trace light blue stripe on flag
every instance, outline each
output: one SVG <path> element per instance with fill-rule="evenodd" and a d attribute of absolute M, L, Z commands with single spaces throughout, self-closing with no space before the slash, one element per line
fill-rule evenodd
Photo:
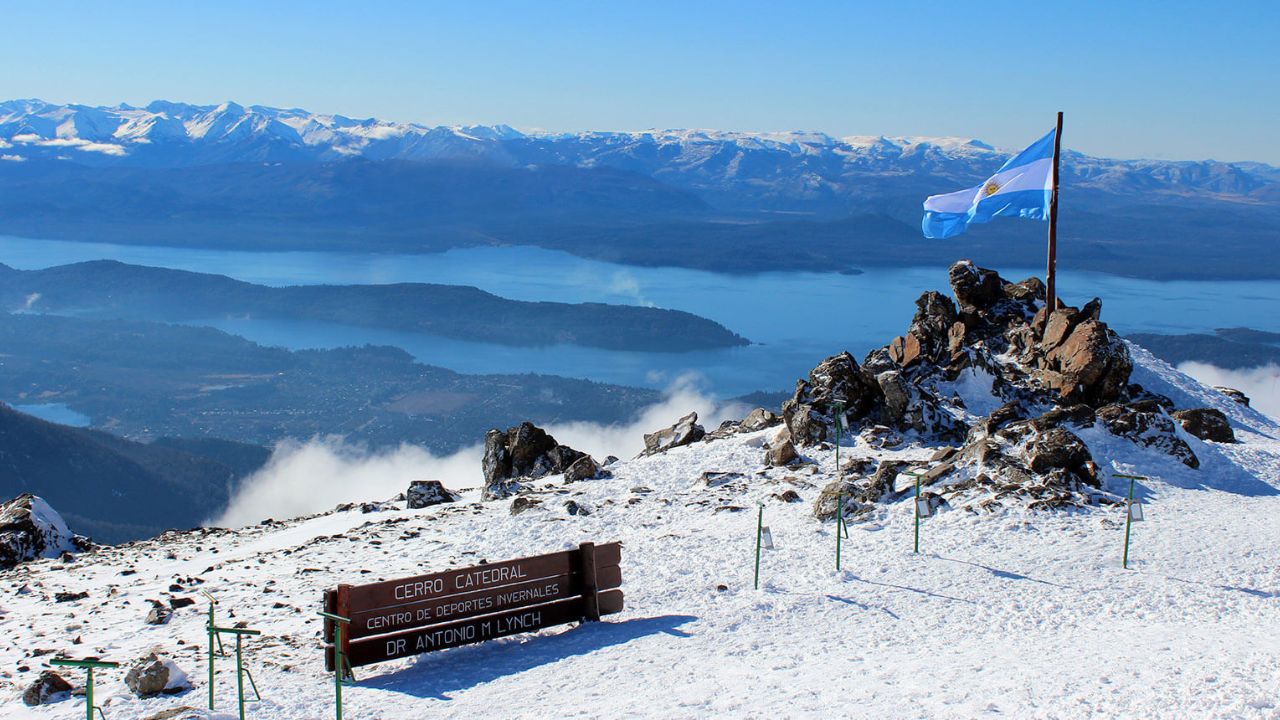
<path fill-rule="evenodd" d="M 947 238 L 963 233 L 970 223 L 985 223 L 996 217 L 1019 217 L 1047 220 L 1052 189 L 1052 159 L 1056 131 L 1051 131 L 1004 164 L 997 172 L 981 185 L 949 194 L 930 196 L 924 203 L 925 214 L 922 224 L 923 234 L 929 238 Z"/>

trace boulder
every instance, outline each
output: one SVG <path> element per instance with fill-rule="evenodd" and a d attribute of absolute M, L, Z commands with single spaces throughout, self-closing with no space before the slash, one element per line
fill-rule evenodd
<path fill-rule="evenodd" d="M 1057 391 L 1060 399 L 1085 403 L 1094 407 L 1116 401 L 1127 387 L 1133 364 L 1127 348 L 1118 336 L 1099 320 L 1087 319 L 1073 326 L 1063 340 L 1045 353 L 1038 377 L 1045 386 Z M 1059 311 L 1052 314 L 1050 327 L 1046 329 L 1046 339 L 1050 337 L 1053 317 L 1060 317 Z"/>
<path fill-rule="evenodd" d="M 1153 448 L 1170 455 L 1192 468 L 1199 468 L 1199 461 L 1188 444 L 1177 435 L 1176 424 L 1172 418 L 1162 412 L 1141 410 L 1126 405 L 1112 404 L 1097 410 L 1097 416 L 1112 434 L 1126 438 L 1144 447 Z"/>
<path fill-rule="evenodd" d="M 782 421 L 775 413 L 763 408 L 755 408 L 745 417 L 737 427 L 738 431 L 743 433 L 759 431 L 778 424 Z"/>
<path fill-rule="evenodd" d="M 950 284 L 961 314 L 973 314 L 992 307 L 997 301 L 1003 298 L 1003 282 L 996 272 L 976 266 L 971 261 L 963 260 L 952 264 L 949 269 Z"/>
<path fill-rule="evenodd" d="M 1079 473 L 1092 458 L 1087 446 L 1078 436 L 1062 427 L 1053 427 L 1028 441 L 1026 449 L 1028 465 L 1033 472 L 1044 473 L 1057 469 Z"/>
<path fill-rule="evenodd" d="M 1213 386 L 1214 389 L 1229 397 L 1234 401 L 1245 406 L 1250 406 L 1250 398 L 1243 392 L 1234 388 L 1223 386 Z"/>
<path fill-rule="evenodd" d="M 160 625 L 167 624 L 172 617 L 172 609 L 164 606 L 154 606 L 149 611 L 145 619 L 145 623 L 149 625 Z"/>
<path fill-rule="evenodd" d="M 137 663 L 130 669 L 125 678 L 125 684 L 134 694 L 141 698 L 153 697 L 162 694 L 174 694 L 185 691 L 191 687 L 187 674 L 179 668 L 169 657 L 156 653 L 152 653 Z"/>
<path fill-rule="evenodd" d="M 56 673 L 50 670 L 45 670 L 40 673 L 36 680 L 26 687 L 22 694 L 23 703 L 28 706 L 38 706 L 58 700 L 60 695 L 71 692 L 72 685 Z"/>
<path fill-rule="evenodd" d="M 1224 413 L 1219 410 L 1211 408 L 1196 408 L 1174 411 L 1172 415 L 1188 433 L 1203 440 L 1225 443 L 1235 443 L 1236 439 L 1232 429 Z"/>
<path fill-rule="evenodd" d="M 551 435 L 528 421 L 504 431 L 493 429 L 486 433 L 484 455 L 482 463 L 486 485 L 485 495 L 490 495 L 488 488 L 514 478 L 536 479 L 547 475 L 562 473 L 585 454 L 556 442 Z"/>
<path fill-rule="evenodd" d="M 446 489 L 440 481 L 430 480 L 420 480 L 411 482 L 405 496 L 408 509 L 419 509 L 434 505 L 456 501 L 458 496 Z"/>
<path fill-rule="evenodd" d="M 688 445 L 702 439 L 706 434 L 704 428 L 696 423 L 698 416 L 696 412 L 692 412 L 675 422 L 671 427 L 662 429 L 644 435 L 645 449 L 640 455 L 646 456 L 665 452 L 673 448 Z"/>
<path fill-rule="evenodd" d="M 72 533 L 60 515 L 40 497 L 25 492 L 0 506 L 0 570 L 7 569 L 36 558 L 55 558 L 66 552 L 76 553 L 89 549 L 93 545 L 88 539 Z"/>
<path fill-rule="evenodd" d="M 782 433 L 783 436 L 774 442 L 766 453 L 765 460 L 765 464 L 773 467 L 784 466 L 792 463 L 800 458 L 788 434 Z"/>
<path fill-rule="evenodd" d="M 602 470 L 601 466 L 589 455 L 584 455 L 565 470 L 564 477 L 566 483 L 576 482 L 591 479 L 599 476 Z"/>

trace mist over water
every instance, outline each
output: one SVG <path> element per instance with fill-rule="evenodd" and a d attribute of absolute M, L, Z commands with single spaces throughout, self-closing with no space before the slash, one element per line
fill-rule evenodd
<path fill-rule="evenodd" d="M 267 465 L 245 480 L 222 514 L 209 523 L 221 527 L 239 527 L 270 518 L 282 519 L 326 511 L 342 503 L 388 499 L 406 490 L 412 480 L 439 480 L 452 491 L 483 486 L 482 463 L 483 445 L 479 443 L 443 457 L 407 443 L 394 448 L 371 449 L 335 435 L 303 441 L 287 440 L 277 444 Z M 698 377 L 686 376 L 677 379 L 669 388 L 663 401 L 647 408 L 629 422 L 611 425 L 582 422 L 549 425 L 544 428 L 560 443 L 588 453 L 601 462 L 610 455 L 629 459 L 644 449 L 643 434 L 672 424 L 676 419 L 696 410 L 701 424 L 712 430 L 724 419 L 741 418 L 750 408 L 741 405 L 721 403 L 698 389 Z"/>

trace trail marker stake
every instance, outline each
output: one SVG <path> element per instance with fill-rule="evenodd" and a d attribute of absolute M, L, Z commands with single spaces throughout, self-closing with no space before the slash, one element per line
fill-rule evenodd
<path fill-rule="evenodd" d="M 926 502 L 922 509 L 920 490 L 920 484 L 922 475 L 927 471 L 917 468 L 903 474 L 912 476 L 914 480 L 915 493 L 913 502 L 914 510 L 914 553 L 919 553 L 920 523 L 921 518 L 930 516 L 931 512 Z"/>
<path fill-rule="evenodd" d="M 844 527 L 843 496 L 843 470 L 840 463 L 840 443 L 843 436 L 843 427 L 842 423 L 844 407 L 843 402 L 836 402 L 834 406 L 836 431 L 835 446 L 835 461 L 837 473 L 837 485 L 838 491 L 836 509 L 836 568 L 839 573 L 842 568 L 841 556 L 842 552 L 842 531 Z"/>
<path fill-rule="evenodd" d="M 93 659 L 77 660 L 58 658 L 50 659 L 50 664 L 56 666 L 66 666 L 83 668 L 87 670 L 86 692 L 86 720 L 93 720 L 93 713 L 96 709 L 100 717 L 105 720 L 105 716 L 100 708 L 96 707 L 93 702 L 94 674 L 95 668 L 114 668 L 119 667 L 119 663 Z"/>
<path fill-rule="evenodd" d="M 219 627 L 210 624 L 211 632 L 218 634 L 226 633 L 235 635 L 236 639 L 237 690 L 239 718 L 244 720 L 245 714 L 244 679 L 247 674 L 255 696 L 255 702 L 261 701 L 261 696 L 252 677 L 247 668 L 243 667 L 242 640 L 243 636 L 256 636 L 261 635 L 260 631 L 242 628 L 229 628 Z"/>
<path fill-rule="evenodd" d="M 344 675 L 350 672 L 344 652 L 342 639 L 343 627 L 351 622 L 350 618 L 326 612 L 319 612 L 318 615 L 333 621 L 334 645 L 335 693 L 335 702 L 336 720 L 342 720 L 342 686 L 344 682 Z"/>
<path fill-rule="evenodd" d="M 758 518 L 755 559 L 755 570 L 754 589 L 759 590 L 759 585 L 761 549 L 763 534 L 763 514 L 764 504 L 759 502 L 758 511 Z"/>
<path fill-rule="evenodd" d="M 215 609 L 216 599 L 207 591 L 201 590 L 202 594 L 209 600 L 209 611 L 207 627 L 208 637 L 208 706 L 210 711 L 214 710 L 215 657 L 214 652 L 215 639 L 218 646 L 218 652 L 219 656 L 225 656 L 222 646 L 220 636 L 215 630 Z"/>
<path fill-rule="evenodd" d="M 1127 569 L 1127 565 L 1129 553 L 1132 523 L 1143 519 L 1141 503 L 1134 504 L 1134 488 L 1136 479 L 1149 480 L 1144 476 L 1121 474 L 1112 474 L 1116 477 L 1130 480 L 1126 510 L 1125 540 L 1122 564 L 1123 569 Z"/>

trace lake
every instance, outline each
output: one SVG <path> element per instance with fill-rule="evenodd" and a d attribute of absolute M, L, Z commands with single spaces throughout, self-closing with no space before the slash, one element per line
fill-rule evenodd
<path fill-rule="evenodd" d="M 848 348 L 856 357 L 904 332 L 914 311 L 913 301 L 923 290 L 948 290 L 946 268 L 868 268 L 860 275 L 789 272 L 739 276 L 684 269 L 622 266 L 532 247 L 472 248 L 422 255 L 309 252 L 251 252 L 64 242 L 0 236 L 0 262 L 26 270 L 96 258 L 220 274 L 267 285 L 419 282 L 470 285 L 510 299 L 647 305 L 684 310 L 715 320 L 757 343 L 746 347 L 682 354 L 619 352 L 569 346 L 522 348 L 323 323 L 217 318 L 202 322 L 261 343 L 299 349 L 370 343 L 401 346 L 423 362 L 471 373 L 546 373 L 654 388 L 666 387 L 682 376 L 695 378 L 705 390 L 726 398 L 755 390 L 784 390 L 824 357 Z M 1243 326 L 1279 332 L 1280 281 L 1152 281 L 1062 270 L 1057 284 L 1065 301 L 1079 305 L 1096 295 L 1103 298 L 1103 318 L 1121 332 L 1206 332 L 1218 327 Z M 1044 271 L 1030 268 L 997 268 L 1006 279 L 1017 280 Z M 963 243 L 956 243 L 957 257 L 963 253 Z"/>

